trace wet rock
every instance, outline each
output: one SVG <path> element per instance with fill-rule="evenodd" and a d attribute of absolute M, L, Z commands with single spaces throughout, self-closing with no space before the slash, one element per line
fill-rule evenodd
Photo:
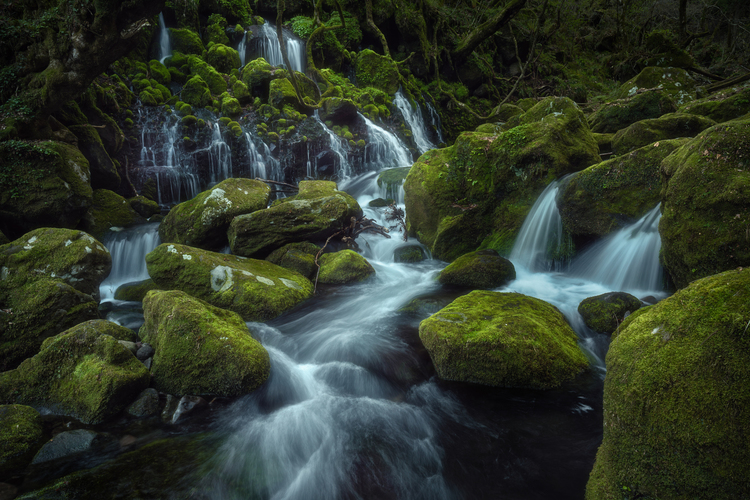
<path fill-rule="evenodd" d="M 25 405 L 13 404 L 9 405 L 0 405 L 0 441 L 2 445 L 0 449 L 0 473 L 5 477 L 15 472 L 23 470 L 30 462 L 35 453 L 43 441 L 43 428 L 41 415 L 34 409 Z"/>
<path fill-rule="evenodd" d="M 266 259 L 266 260 L 284 268 L 292 270 L 311 280 L 315 278 L 318 268 L 315 264 L 315 257 L 320 250 L 320 247 L 310 242 L 301 242 L 299 243 L 290 243 L 272 252 Z"/>
<path fill-rule="evenodd" d="M 143 360 L 143 363 L 146 368 L 146 369 L 150 371 L 152 366 L 153 361 L 153 357 L 146 358 L 148 359 Z"/>
<path fill-rule="evenodd" d="M 368 204 L 368 206 L 372 208 L 382 208 L 387 207 L 396 202 L 392 199 L 377 198 L 373 200 L 371 200 Z"/>
<path fill-rule="evenodd" d="M 365 280 L 376 272 L 372 266 L 364 257 L 352 250 L 347 249 L 337 252 L 324 254 L 319 258 L 320 266 L 320 272 L 318 278 L 318 282 L 324 284 L 349 284 L 359 282 Z"/>
<path fill-rule="evenodd" d="M 172 416 L 171 423 L 174 424 L 199 412 L 207 408 L 208 404 L 206 400 L 198 396 L 186 396 L 188 395 L 182 397 L 179 401 L 176 409 Z"/>
<path fill-rule="evenodd" d="M 93 201 L 91 206 L 84 216 L 81 222 L 80 227 L 96 238 L 102 238 L 107 231 L 112 228 L 123 228 L 138 224 L 145 223 L 146 219 L 133 209 L 125 198 L 111 191 L 104 189 L 98 189 L 93 192 Z"/>
<path fill-rule="evenodd" d="M 159 395 L 155 388 L 148 388 L 141 392 L 141 393 L 138 397 L 126 410 L 129 415 L 139 418 L 155 415 L 159 413 Z"/>
<path fill-rule="evenodd" d="M 610 292 L 596 296 L 584 299 L 578 306 L 578 311 L 583 318 L 586 325 L 593 330 L 600 333 L 609 334 L 615 331 L 625 317 L 641 307 L 641 301 L 637 298 L 625 292 Z"/>
<path fill-rule="evenodd" d="M 742 86 L 734 86 L 731 88 L 720 91 L 710 96 L 685 104 L 679 108 L 679 112 L 700 115 L 711 119 L 718 123 L 740 118 L 744 115 L 750 112 L 750 84 L 747 83 Z"/>
<path fill-rule="evenodd" d="M 369 49 L 358 52 L 355 68 L 357 84 L 362 87 L 373 87 L 383 91 L 393 96 L 399 90 L 399 73 L 397 65 L 390 58 L 380 55 Z"/>
<path fill-rule="evenodd" d="M 91 448 L 93 443 L 97 436 L 96 432 L 84 429 L 78 429 L 78 430 L 62 432 L 56 435 L 42 447 L 34 457 L 32 464 L 37 464 L 53 460 L 82 452 Z"/>
<path fill-rule="evenodd" d="M 143 281 L 127 283 L 119 286 L 116 290 L 114 296 L 115 300 L 132 301 L 141 302 L 148 291 L 158 289 L 158 287 L 151 278 Z"/>
<path fill-rule="evenodd" d="M 122 340 L 117 341 L 131 352 L 134 356 L 137 354 L 138 348 L 135 342 L 126 341 Z"/>
<path fill-rule="evenodd" d="M 465 254 L 457 259 L 443 270 L 438 276 L 438 281 L 444 285 L 476 289 L 496 288 L 504 285 L 516 278 L 515 268 L 510 261 L 500 256 L 496 251 L 489 249 Z"/>
<path fill-rule="evenodd" d="M 613 97 L 620 99 L 630 98 L 636 95 L 640 90 L 659 88 L 660 92 L 666 94 L 679 106 L 695 99 L 696 95 L 695 93 L 696 85 L 695 79 L 684 69 L 671 67 L 646 67 L 635 77 L 629 80 L 623 84 L 614 92 Z"/>
<path fill-rule="evenodd" d="M 144 361 L 149 358 L 153 356 L 155 351 L 154 351 L 153 347 L 148 344 L 142 344 L 140 348 L 139 347 L 136 353 L 136 356 L 139 360 Z"/>
<path fill-rule="evenodd" d="M 401 263 L 414 263 L 423 261 L 425 257 L 424 251 L 420 245 L 408 245 L 397 248 L 394 252 L 394 261 Z"/>

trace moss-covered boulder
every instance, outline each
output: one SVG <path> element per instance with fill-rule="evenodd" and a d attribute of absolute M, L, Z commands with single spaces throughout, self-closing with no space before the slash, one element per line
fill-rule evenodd
<path fill-rule="evenodd" d="M 193 395 L 233 397 L 248 393 L 260 386 L 269 376 L 270 360 L 267 352 L 259 342 L 252 338 L 242 318 L 236 313 L 215 307 L 180 291 L 151 291 L 144 300 L 144 312 L 145 322 L 139 331 L 141 338 L 155 348 L 151 371 L 154 387 L 158 390 L 178 396 Z"/>
<path fill-rule="evenodd" d="M 208 106 L 212 103 L 211 93 L 208 86 L 201 76 L 195 75 L 188 80 L 184 86 L 180 95 L 181 99 L 185 102 L 191 105 L 199 108 Z"/>
<path fill-rule="evenodd" d="M 269 92 L 268 103 L 275 107 L 281 108 L 285 105 L 289 105 L 294 106 L 298 104 L 297 94 L 292 84 L 288 78 L 279 78 L 271 81 L 269 85 Z"/>
<path fill-rule="evenodd" d="M 614 133 L 636 122 L 646 119 L 657 118 L 665 114 L 677 111 L 677 107 L 673 100 L 666 93 L 659 90 L 650 89 L 644 92 L 638 92 L 632 96 L 606 103 L 588 118 L 593 133 Z"/>
<path fill-rule="evenodd" d="M 147 267 L 152 280 L 163 290 L 180 290 L 216 306 L 236 312 L 247 321 L 264 321 L 276 317 L 312 295 L 313 287 L 309 280 L 295 272 L 280 267 L 266 261 L 250 259 L 212 252 L 178 244 L 162 244 L 146 256 Z"/>
<path fill-rule="evenodd" d="M 408 231 L 429 249 L 434 257 L 448 261 L 480 248 L 492 248 L 502 253 L 509 251 L 528 211 L 545 186 L 554 179 L 599 162 L 598 147 L 582 112 L 574 102 L 566 98 L 547 98 L 538 103 L 523 115 L 517 116 L 504 125 L 504 131 L 498 134 L 467 132 L 460 135 L 452 147 L 428 151 L 412 166 L 404 184 Z"/>
<path fill-rule="evenodd" d="M 150 60 L 149 63 L 149 72 L 150 78 L 152 78 L 162 85 L 167 86 L 171 83 L 171 76 L 169 71 L 164 64 L 157 60 Z"/>
<path fill-rule="evenodd" d="M 269 254 L 266 260 L 284 268 L 292 270 L 311 280 L 315 278 L 318 268 L 315 263 L 315 258 L 321 247 L 309 242 L 299 242 L 285 245 Z"/>
<path fill-rule="evenodd" d="M 112 191 L 104 189 L 98 189 L 93 191 L 93 197 L 92 204 L 82 219 L 79 227 L 97 238 L 102 238 L 109 228 L 123 228 L 146 222 L 146 219 L 136 212 L 128 201 L 123 197 Z"/>
<path fill-rule="evenodd" d="M 714 120 L 698 115 L 675 113 L 670 113 L 654 119 L 643 120 L 617 132 L 612 139 L 612 146 L 614 154 L 621 155 L 654 142 L 669 139 L 684 137 L 692 137 L 715 124 Z"/>
<path fill-rule="evenodd" d="M 237 216 L 254 212 L 266 208 L 270 195 L 270 188 L 262 181 L 240 178 L 230 178 L 201 193 L 192 199 L 174 206 L 159 226 L 159 234 L 163 243 L 178 243 L 208 249 L 220 249 L 227 245 L 227 230 L 232 220 Z"/>
<path fill-rule="evenodd" d="M 536 389 L 547 389 L 559 386 L 582 372 L 588 365 L 586 358 L 577 343 L 576 335 L 558 310 L 544 301 L 516 293 L 502 293 L 487 291 L 472 291 L 456 300 L 420 323 L 419 336 L 431 357 L 438 375 L 441 379 L 476 383 L 501 387 L 520 387 Z"/>
<path fill-rule="evenodd" d="M 221 104 L 221 114 L 228 117 L 235 118 L 239 116 L 242 112 L 242 108 L 239 102 L 235 97 L 227 96 L 222 99 Z M 239 129 L 239 133 L 235 131 L 236 135 L 241 135 L 241 129 Z"/>
<path fill-rule="evenodd" d="M 747 423 L 750 419 L 750 392 L 746 383 L 750 376 L 750 337 L 745 330 L 750 318 L 747 305 L 750 301 L 750 269 L 729 271 L 700 280 L 653 306 L 639 310 L 626 318 L 610 345 L 606 360 L 607 372 L 604 384 L 604 434 L 586 490 L 587 500 L 620 498 L 625 490 L 629 497 L 671 499 L 737 499 L 750 495 L 750 448 L 747 444 Z"/>
<path fill-rule="evenodd" d="M 0 450 L 0 474 L 9 476 L 13 473 L 23 470 L 31 461 L 38 448 L 43 444 L 44 436 L 42 419 L 40 414 L 35 409 L 28 406 L 15 404 L 0 405 L 0 440 L 3 444 Z"/>
<path fill-rule="evenodd" d="M 661 181 L 660 162 L 677 148 L 689 141 L 689 139 L 672 139 L 659 141 L 635 150 L 625 155 L 614 158 L 589 167 L 577 174 L 565 184 L 557 201 L 564 228 L 572 235 L 599 237 L 637 221 L 660 202 Z"/>
<path fill-rule="evenodd" d="M 746 83 L 744 86 L 734 87 L 720 91 L 707 97 L 687 103 L 679 108 L 679 113 L 697 114 L 711 119 L 718 123 L 727 121 L 741 117 L 750 112 L 750 84 Z"/>
<path fill-rule="evenodd" d="M 504 285 L 516 278 L 515 268 L 510 261 L 502 257 L 494 250 L 487 249 L 466 254 L 458 258 L 445 268 L 438 276 L 438 281 L 444 285 L 476 289 L 483 289 L 496 288 Z"/>
<path fill-rule="evenodd" d="M 227 83 L 219 72 L 199 57 L 197 56 L 188 56 L 188 64 L 192 73 L 199 75 L 208 86 L 212 94 L 216 95 L 220 95 L 227 90 Z M 187 100 L 183 97 L 183 101 L 193 104 Z"/>
<path fill-rule="evenodd" d="M 353 125 L 357 118 L 359 111 L 356 104 L 352 100 L 338 97 L 327 97 L 321 103 L 321 108 L 319 112 L 320 119 L 324 122 L 329 121 L 336 125 L 342 126 L 345 125 Z"/>
<path fill-rule="evenodd" d="M 183 54 L 194 54 L 201 55 L 205 49 L 199 35 L 189 29 L 185 28 L 181 29 L 169 28 L 170 40 L 174 52 L 179 52 Z"/>
<path fill-rule="evenodd" d="M 140 195 L 135 197 L 134 197 L 127 200 L 133 210 L 143 218 L 147 219 L 155 215 L 159 214 L 161 210 L 157 202 Z"/>
<path fill-rule="evenodd" d="M 12 240 L 31 230 L 43 226 L 75 227 L 92 202 L 92 190 L 90 184 L 89 162 L 78 149 L 71 145 L 57 142 L 44 142 L 38 143 L 10 140 L 0 142 L 0 230 Z"/>
<path fill-rule="evenodd" d="M 84 125 L 72 125 L 67 128 L 76 136 L 79 150 L 83 153 L 84 157 L 88 160 L 91 177 L 91 184 L 94 189 L 106 189 L 115 190 L 119 187 L 121 180 L 117 168 L 104 146 L 100 137 L 91 125 L 86 124 Z"/>
<path fill-rule="evenodd" d="M 600 333 L 609 334 L 613 333 L 625 317 L 625 313 L 633 313 L 641 307 L 641 301 L 636 297 L 624 292 L 611 292 L 584 299 L 578 306 L 578 311 L 581 315 L 586 325 L 593 330 Z"/>
<path fill-rule="evenodd" d="M 402 186 L 411 167 L 398 167 L 382 171 L 378 176 L 376 181 L 378 186 L 385 195 L 386 199 L 391 199 L 395 200 L 400 198 L 399 193 Z"/>
<path fill-rule="evenodd" d="M 750 225 L 750 157 L 747 152 L 750 148 L 750 119 L 727 122 L 710 128 L 674 152 L 662 162 L 662 216 L 659 227 L 662 240 L 662 261 L 676 285 L 682 288 L 693 280 L 738 267 L 750 266 L 750 247 L 747 236 Z"/>
<path fill-rule="evenodd" d="M 362 281 L 376 273 L 371 264 L 362 256 L 353 250 L 347 249 L 332 253 L 328 253 L 321 255 L 319 259 L 320 267 L 320 272 L 318 278 L 318 282 L 324 284 L 333 284 L 338 285 L 354 283 Z"/>
<path fill-rule="evenodd" d="M 249 62 L 242 68 L 241 79 L 248 88 L 253 96 L 259 97 L 263 100 L 267 99 L 271 80 L 273 79 L 272 72 L 274 68 L 263 58 L 259 57 Z"/>
<path fill-rule="evenodd" d="M 425 257 L 424 251 L 420 245 L 405 245 L 394 250 L 394 261 L 401 263 L 414 263 L 423 261 Z"/>
<path fill-rule="evenodd" d="M 133 401 L 149 384 L 149 372 L 137 358 L 108 332 L 125 328 L 104 320 L 93 320 L 81 324 L 45 341 L 39 353 L 23 362 L 15 369 L 0 373 L 0 403 L 6 404 L 15 402 L 47 410 L 55 414 L 71 416 L 87 424 L 97 424 L 113 416 Z"/>
<path fill-rule="evenodd" d="M 370 49 L 366 49 L 359 52 L 355 64 L 355 73 L 356 83 L 358 87 L 373 87 L 383 91 L 393 96 L 398 90 L 400 85 L 400 77 L 397 65 L 393 60 L 388 57 L 380 55 Z"/>
<path fill-rule="evenodd" d="M 128 283 L 119 286 L 115 291 L 114 297 L 116 300 L 141 302 L 149 291 L 159 289 L 157 285 L 150 279 L 141 281 Z"/>
<path fill-rule="evenodd" d="M 696 82 L 685 69 L 670 67 L 646 67 L 635 77 L 622 84 L 613 94 L 614 99 L 623 99 L 632 97 L 642 90 L 659 88 L 661 92 L 666 93 L 679 106 L 695 99 Z"/>
<path fill-rule="evenodd" d="M 221 43 L 215 43 L 210 48 L 206 56 L 206 61 L 220 73 L 230 73 L 232 70 L 240 67 L 240 59 L 238 51 Z"/>
<path fill-rule="evenodd" d="M 362 216 L 362 210 L 354 198 L 342 191 L 338 191 L 335 183 L 330 181 L 301 181 L 297 195 L 279 200 L 269 208 L 233 218 L 228 232 L 230 247 L 235 255 L 257 258 L 264 258 L 276 249 L 293 242 L 323 240 L 336 232 L 353 217 L 358 218 Z"/>

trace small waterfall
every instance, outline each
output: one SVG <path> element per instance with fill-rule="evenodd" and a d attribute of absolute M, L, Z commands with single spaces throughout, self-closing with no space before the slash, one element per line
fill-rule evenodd
<path fill-rule="evenodd" d="M 532 207 L 523 224 L 511 252 L 510 259 L 532 271 L 540 271 L 559 270 L 564 264 L 565 257 L 572 251 L 572 240 L 563 230 L 562 221 L 555 200 L 559 190 L 560 180 L 549 183 Z"/>
<path fill-rule="evenodd" d="M 255 43 L 256 56 L 264 58 L 267 62 L 273 66 L 283 66 L 283 58 L 276 31 L 276 27 L 272 24 L 267 22 L 260 27 L 257 39 Z M 291 36 L 285 32 L 283 35 L 291 68 L 296 71 L 305 72 L 306 51 L 304 42 L 296 38 Z"/>
<path fill-rule="evenodd" d="M 247 30 L 245 30 L 242 38 L 238 47 L 238 51 L 240 59 L 240 68 L 244 67 L 246 60 L 247 35 Z"/>
<path fill-rule="evenodd" d="M 659 262 L 661 243 L 658 227 L 661 214 L 659 204 L 637 222 L 610 235 L 582 253 L 575 259 L 570 269 L 571 274 L 607 285 L 614 290 L 662 290 L 663 271 Z"/>
<path fill-rule="evenodd" d="M 425 100 L 427 109 L 428 109 L 430 116 L 432 125 L 436 132 L 439 143 L 444 143 L 445 141 L 442 134 L 442 127 L 440 117 L 436 110 L 428 100 Z"/>
<path fill-rule="evenodd" d="M 414 139 L 420 154 L 436 147 L 429 139 L 425 123 L 421 109 L 416 102 L 414 108 L 403 94 L 400 88 L 395 97 L 393 102 L 401 112 L 407 124 L 411 130 Z"/>
<path fill-rule="evenodd" d="M 172 49 L 168 31 L 166 27 L 164 18 L 161 12 L 158 17 L 158 21 L 160 33 L 159 39 L 160 43 L 160 61 L 163 65 L 165 60 L 172 55 Z"/>
<path fill-rule="evenodd" d="M 381 170 L 385 168 L 411 166 L 413 162 L 410 154 L 407 149 L 395 135 L 388 131 L 377 125 L 360 113 L 357 114 L 365 121 L 367 129 L 368 135 L 364 161 L 366 167 L 370 170 Z"/>
<path fill-rule="evenodd" d="M 331 151 L 338 157 L 338 164 L 336 167 L 336 172 L 339 179 L 344 179 L 349 177 L 353 172 L 352 167 L 348 159 L 348 146 L 345 141 L 339 137 L 332 131 L 321 121 L 317 109 L 314 114 L 314 118 L 328 135 L 329 137 Z"/>
<path fill-rule="evenodd" d="M 110 274 L 100 285 L 100 292 L 101 302 L 113 301 L 115 291 L 120 285 L 131 282 L 141 281 L 149 278 L 145 260 L 145 256 L 159 245 L 158 223 L 152 223 L 124 230 L 120 232 L 109 232 L 103 242 L 110 252 L 112 259 L 112 268 Z"/>
<path fill-rule="evenodd" d="M 245 133 L 245 137 L 248 145 L 248 154 L 250 173 L 251 178 L 259 178 L 279 181 L 283 180 L 283 174 L 280 163 L 277 159 L 273 158 L 267 145 L 263 141 L 258 141 L 260 145 L 256 145 L 249 133 Z"/>
<path fill-rule="evenodd" d="M 213 130 L 210 148 L 209 149 L 209 164 L 211 179 L 211 183 L 217 183 L 233 176 L 232 167 L 231 150 L 229 146 L 223 139 L 220 128 L 220 123 L 216 122 L 213 126 Z"/>

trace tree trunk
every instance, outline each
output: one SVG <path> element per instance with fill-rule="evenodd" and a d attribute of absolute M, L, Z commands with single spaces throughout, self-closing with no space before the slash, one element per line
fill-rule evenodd
<path fill-rule="evenodd" d="M 478 45 L 511 20 L 525 5 L 528 0 L 512 0 L 504 10 L 494 17 L 477 27 L 460 41 L 451 55 L 451 58 L 456 61 L 460 61 L 465 60 Z"/>

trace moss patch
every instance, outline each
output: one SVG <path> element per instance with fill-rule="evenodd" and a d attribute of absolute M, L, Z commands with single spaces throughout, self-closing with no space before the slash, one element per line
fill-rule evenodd
<path fill-rule="evenodd" d="M 488 249 L 469 253 L 462 256 L 455 260 L 438 275 L 438 280 L 441 284 L 445 285 L 476 289 L 497 288 L 515 279 L 516 275 L 514 265 L 508 260 L 499 256 L 495 250 Z"/>
<path fill-rule="evenodd" d="M 320 250 L 320 247 L 310 242 L 297 242 L 288 244 L 272 252 L 266 259 L 274 264 L 296 272 L 307 278 L 313 280 L 317 272 L 318 268 L 315 264 L 315 257 Z"/>
<path fill-rule="evenodd" d="M 621 155 L 638 148 L 657 141 L 682 137 L 693 137 L 703 130 L 716 124 L 713 120 L 697 115 L 670 113 L 658 118 L 645 120 L 635 123 L 624 129 L 617 132 L 612 139 L 613 150 L 616 154 Z"/>
<path fill-rule="evenodd" d="M 338 252 L 324 254 L 319 258 L 320 266 L 320 272 L 318 278 L 318 283 L 329 284 L 347 284 L 359 282 L 364 280 L 375 274 L 375 270 L 367 260 L 353 250 L 346 249 Z"/>
<path fill-rule="evenodd" d="M 0 405 L 0 442 L 4 443 L 0 451 L 0 473 L 9 475 L 22 470 L 28 465 L 38 449 L 43 443 L 43 431 L 41 415 L 34 409 L 28 406 L 13 404 L 11 405 Z"/>
<path fill-rule="evenodd" d="M 590 328 L 600 333 L 610 334 L 614 332 L 623 320 L 626 312 L 634 312 L 641 307 L 641 301 L 637 298 L 629 294 L 622 292 L 612 292 L 584 299 L 578 306 L 578 311 L 583 318 L 586 325 Z"/>
<path fill-rule="evenodd" d="M 102 238 L 107 230 L 111 228 L 122 228 L 137 224 L 147 222 L 139 213 L 134 210 L 128 200 L 113 192 L 105 189 L 98 189 L 93 191 L 93 198 L 91 206 L 82 219 L 80 226 L 84 230 L 97 238 Z"/>
<path fill-rule="evenodd" d="M 636 122 L 646 119 L 657 118 L 665 114 L 677 111 L 677 107 L 673 100 L 666 93 L 656 90 L 652 90 L 645 92 L 637 93 L 631 97 L 616 100 L 604 105 L 589 117 L 589 122 L 593 133 L 614 133 Z"/>

